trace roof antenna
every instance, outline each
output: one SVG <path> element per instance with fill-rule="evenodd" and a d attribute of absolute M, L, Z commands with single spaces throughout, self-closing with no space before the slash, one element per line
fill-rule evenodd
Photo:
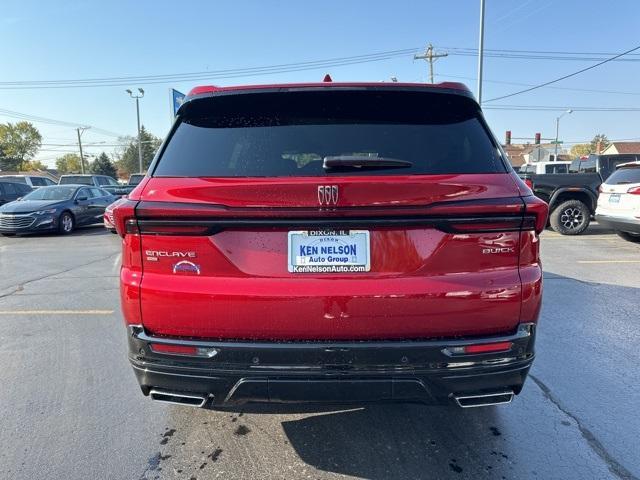
<path fill-rule="evenodd" d="M 329 75 L 331 74 L 326 74 L 323 79 L 323 83 L 326 82 L 331 82 L 333 81 L 331 76 Z"/>

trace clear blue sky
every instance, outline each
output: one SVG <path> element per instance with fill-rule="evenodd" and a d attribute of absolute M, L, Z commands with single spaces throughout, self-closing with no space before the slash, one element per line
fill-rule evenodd
<path fill-rule="evenodd" d="M 429 41 L 445 52 L 447 47 L 477 48 L 479 0 L 437 1 L 299 1 L 205 1 L 199 2 L 127 1 L 73 1 L 57 2 L 4 0 L 0 22 L 0 82 L 167 74 L 261 66 L 367 54 L 398 49 L 423 48 Z M 540 51 L 621 52 L 640 45 L 640 3 L 636 0 L 605 1 L 563 0 L 487 0 L 485 48 Z M 126 85 L 94 88 L 0 90 L 0 108 L 69 122 L 87 124 L 123 134 L 135 134 L 135 105 L 125 92 Z M 336 81 L 386 80 L 395 75 L 400 81 L 427 81 L 427 64 L 408 55 L 383 61 L 313 70 L 229 79 L 148 85 L 143 82 L 131 83 L 130 88 L 143 87 L 147 93 L 141 103 L 142 121 L 157 136 L 165 136 L 170 124 L 169 86 L 186 92 L 196 84 L 228 84 L 317 81 L 328 71 Z M 556 85 L 565 88 L 623 91 L 630 94 L 599 93 L 545 88 L 490 104 L 609 107 L 640 107 L 640 55 L 637 62 L 612 62 Z M 484 100 L 525 88 L 493 81 L 537 84 L 588 66 L 596 61 L 486 58 Z M 562 119 L 560 137 L 569 143 L 588 139 L 601 131 L 613 139 L 640 138 L 640 111 L 632 112 L 576 112 Z M 539 130 L 545 138 L 555 136 L 555 118 L 560 112 L 485 110 L 494 133 L 501 139 L 509 128 L 515 137 L 529 137 Z M 475 91 L 476 57 L 452 55 L 435 63 L 436 81 L 462 80 Z M 46 143 L 38 157 L 53 165 L 57 154 L 75 148 L 50 145 L 76 142 L 73 128 L 36 123 Z M 116 139 L 90 130 L 83 137 L 84 142 L 112 144 Z M 89 154 L 113 148 L 88 145 Z M 0 122 L 18 121 L 0 113 Z"/>

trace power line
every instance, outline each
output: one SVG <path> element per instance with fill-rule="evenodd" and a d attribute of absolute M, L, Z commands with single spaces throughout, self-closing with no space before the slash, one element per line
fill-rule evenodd
<path fill-rule="evenodd" d="M 311 70 L 322 69 L 381 61 L 416 53 L 420 48 L 407 48 L 346 57 L 336 57 L 327 59 L 287 63 L 263 66 L 166 74 L 103 77 L 48 80 L 25 80 L 0 82 L 0 89 L 37 89 L 60 88 L 88 88 L 112 86 L 129 86 L 132 82 L 144 85 L 173 83 L 178 81 L 219 80 Z M 590 61 L 603 60 L 602 56 L 614 55 L 606 52 L 584 52 L 486 49 L 484 54 L 488 57 L 499 58 L 536 60 L 571 60 Z M 450 55 L 473 56 L 477 55 L 477 49 L 461 47 L 446 47 Z M 640 61 L 640 55 L 636 54 L 623 59 L 616 55 L 614 59 L 604 59 L 610 61 Z"/>
<path fill-rule="evenodd" d="M 48 118 L 4 109 L 0 109 L 0 116 L 4 116 L 17 119 L 30 121 L 36 123 L 41 123 L 62 126 L 72 128 L 82 128 L 90 125 L 70 122 Z M 124 135 L 101 128 L 91 126 L 93 131 L 103 135 L 115 137 L 122 137 Z"/>
<path fill-rule="evenodd" d="M 561 81 L 597 67 L 621 57 L 636 50 L 640 49 L 640 46 L 637 46 L 631 49 L 600 62 L 572 73 L 544 83 L 537 85 L 531 87 L 520 91 L 486 100 L 486 102 L 489 102 L 503 99 L 508 98 L 540 88 L 544 87 L 551 84 Z"/>
<path fill-rule="evenodd" d="M 532 50 L 499 49 L 485 49 L 485 52 L 513 53 L 524 54 L 537 54 L 560 55 L 598 55 L 607 57 L 617 55 L 619 52 L 587 52 L 565 51 Z M 458 47 L 452 47 L 438 46 L 440 48 L 452 51 L 457 50 L 465 51 L 476 54 L 477 54 L 478 48 Z M 640 57 L 640 54 L 632 54 L 627 55 L 631 57 Z"/>
<path fill-rule="evenodd" d="M 587 106 L 579 107 L 555 106 L 520 105 L 494 105 L 482 107 L 483 109 L 504 110 L 538 111 L 565 111 L 569 109 L 576 111 L 591 112 L 589 111 L 605 112 L 609 111 L 614 112 L 633 112 L 640 111 L 640 107 L 603 107 Z"/>
<path fill-rule="evenodd" d="M 311 70 L 330 68 L 365 63 L 382 61 L 415 53 L 418 48 L 397 50 L 356 56 L 331 59 L 256 67 L 172 74 L 117 77 L 103 77 L 99 78 L 34 81 L 22 81 L 0 82 L 0 89 L 70 88 L 97 87 L 108 86 L 125 86 L 134 83 L 145 85 L 152 84 L 170 83 L 189 80 L 224 79 Z"/>
<path fill-rule="evenodd" d="M 544 88 L 570 91 L 594 93 L 600 93 L 626 95 L 640 96 L 640 92 L 631 92 L 610 90 L 588 89 L 571 87 L 549 86 Z M 488 80 L 483 78 L 483 82 L 499 84 L 530 87 L 536 85 L 520 82 L 513 82 L 493 80 Z M 462 79 L 475 81 L 478 78 L 474 77 L 462 76 L 446 74 L 436 74 L 435 76 L 446 78 Z"/>

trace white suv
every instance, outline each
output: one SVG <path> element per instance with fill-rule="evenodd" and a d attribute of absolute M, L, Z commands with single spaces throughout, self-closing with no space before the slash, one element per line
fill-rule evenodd
<path fill-rule="evenodd" d="M 633 162 L 619 165 L 617 169 L 601 186 L 596 212 L 596 219 L 600 224 L 613 229 L 623 238 L 630 241 L 640 241 L 640 162 Z"/>
<path fill-rule="evenodd" d="M 47 186 L 56 185 L 56 183 L 47 177 L 34 175 L 5 175 L 0 177 L 0 182 L 1 180 L 18 183 L 23 183 L 28 185 L 33 188 L 38 188 L 42 186 Z"/>

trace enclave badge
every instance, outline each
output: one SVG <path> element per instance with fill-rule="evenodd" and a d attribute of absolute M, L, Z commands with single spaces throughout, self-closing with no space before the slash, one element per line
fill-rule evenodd
<path fill-rule="evenodd" d="M 318 192 L 317 190 L 319 204 L 324 206 L 329 205 L 337 205 L 339 193 L 338 186 L 334 185 L 325 185 L 323 186 L 318 186 Z"/>

